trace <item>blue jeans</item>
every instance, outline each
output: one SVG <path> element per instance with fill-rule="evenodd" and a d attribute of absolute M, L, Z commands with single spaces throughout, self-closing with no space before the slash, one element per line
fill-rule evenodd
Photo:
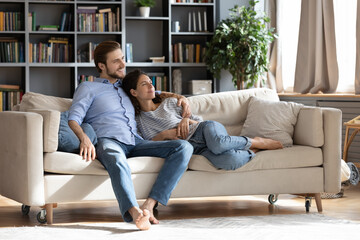
<path fill-rule="evenodd" d="M 126 145 L 114 139 L 106 138 L 99 138 L 96 149 L 98 158 L 107 170 L 111 179 L 112 186 L 119 205 L 120 210 L 123 217 L 124 221 L 129 222 L 133 220 L 128 210 L 133 207 L 138 207 L 133 184 L 131 177 L 131 170 L 127 162 L 127 157 L 150 156 L 165 158 L 165 161 L 152 188 L 148 197 L 152 198 L 164 205 L 166 205 L 174 188 L 187 168 L 189 162 L 193 152 L 193 147 L 188 142 L 183 140 L 169 141 L 148 141 L 136 138 L 136 145 Z"/>
<path fill-rule="evenodd" d="M 208 159 L 215 167 L 227 170 L 234 170 L 242 166 L 251 160 L 255 155 L 249 148 L 251 147 L 251 143 L 250 139 L 244 136 L 229 136 L 224 126 L 216 121 L 205 121 L 200 123 L 197 129 L 189 141 L 194 147 L 194 154 L 202 155 Z"/>

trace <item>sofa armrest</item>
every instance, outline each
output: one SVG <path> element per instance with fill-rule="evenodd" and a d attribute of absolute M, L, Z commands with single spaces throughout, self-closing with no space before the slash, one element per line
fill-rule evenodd
<path fill-rule="evenodd" d="M 341 188 L 341 151 L 342 129 L 342 114 L 341 110 L 333 108 L 322 108 L 323 118 L 324 140 L 324 144 L 322 147 L 323 152 L 324 182 L 325 186 L 324 187 L 325 192 L 332 193 L 338 193 Z"/>
<path fill-rule="evenodd" d="M 0 112 L 0 150 L 1 154 L 0 159 L 0 194 L 7 197 L 24 204 L 32 206 L 40 206 L 45 204 L 44 197 L 44 179 L 43 156 L 43 119 L 40 114 L 28 112 L 7 111 L 5 112 Z"/>

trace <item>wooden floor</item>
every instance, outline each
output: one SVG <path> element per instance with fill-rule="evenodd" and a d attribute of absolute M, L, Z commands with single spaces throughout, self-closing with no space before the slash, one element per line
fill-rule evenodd
<path fill-rule="evenodd" d="M 275 205 L 270 205 L 267 200 L 267 196 L 257 196 L 225 197 L 207 198 L 176 199 L 170 200 L 167 207 L 159 206 L 156 214 L 159 220 L 172 219 L 186 219 L 208 217 L 252 216 L 279 214 L 301 214 L 305 213 L 305 202 L 304 198 L 292 195 L 283 194 L 285 195 L 279 195 L 279 199 Z M 101 202 L 71 203 L 65 204 L 59 204 L 54 211 L 54 224 L 73 224 L 84 223 L 107 222 L 117 222 L 122 221 L 116 201 L 103 201 Z M 332 217 L 360 222 L 360 183 L 356 187 L 352 186 L 350 189 L 346 190 L 343 198 L 333 199 L 323 199 L 323 214 Z M 0 227 L 27 226 L 41 225 L 36 221 L 36 214 L 40 211 L 40 207 L 32 207 L 28 216 L 23 216 L 21 212 L 21 204 L 1 196 L 0 197 Z M 317 212 L 314 198 L 310 212 Z M 140 205 L 143 202 L 139 201 Z"/>

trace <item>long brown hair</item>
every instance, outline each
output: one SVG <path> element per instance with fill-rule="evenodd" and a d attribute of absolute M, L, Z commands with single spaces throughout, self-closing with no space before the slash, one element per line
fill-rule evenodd
<path fill-rule="evenodd" d="M 130 91 L 132 89 L 136 90 L 137 89 L 137 85 L 141 75 L 145 75 L 148 76 L 146 73 L 140 70 L 136 69 L 127 74 L 126 75 L 122 81 L 122 87 L 123 89 L 129 97 L 135 109 L 135 113 L 136 115 L 140 113 L 141 109 L 140 105 L 136 97 L 133 96 Z M 160 96 L 156 94 L 154 99 L 151 100 L 155 103 L 160 103 L 162 100 Z"/>
<path fill-rule="evenodd" d="M 116 50 L 119 49 L 121 50 L 121 46 L 118 42 L 114 41 L 103 41 L 95 48 L 94 53 L 94 61 L 98 72 L 100 73 L 103 71 L 99 68 L 98 63 L 102 63 L 106 65 L 107 55 L 108 53 Z"/>

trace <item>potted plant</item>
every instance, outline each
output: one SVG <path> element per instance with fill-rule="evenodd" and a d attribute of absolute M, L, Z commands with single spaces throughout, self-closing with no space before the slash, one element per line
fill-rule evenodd
<path fill-rule="evenodd" d="M 268 72 L 268 61 L 267 54 L 269 45 L 274 39 L 273 28 L 267 28 L 265 24 L 270 20 L 265 15 L 261 16 L 254 11 L 255 1 L 250 1 L 249 7 L 235 5 L 230 11 L 230 17 L 220 22 L 211 41 L 207 43 L 207 49 L 205 55 L 205 61 L 209 70 L 216 78 L 220 78 L 220 73 L 222 69 L 227 70 L 232 74 L 232 80 L 235 86 L 238 90 L 242 89 L 251 87 L 257 82 L 264 72 Z"/>
<path fill-rule="evenodd" d="M 135 6 L 139 7 L 141 17 L 149 17 L 150 13 L 150 8 L 155 6 L 155 0 L 134 0 Z"/>

